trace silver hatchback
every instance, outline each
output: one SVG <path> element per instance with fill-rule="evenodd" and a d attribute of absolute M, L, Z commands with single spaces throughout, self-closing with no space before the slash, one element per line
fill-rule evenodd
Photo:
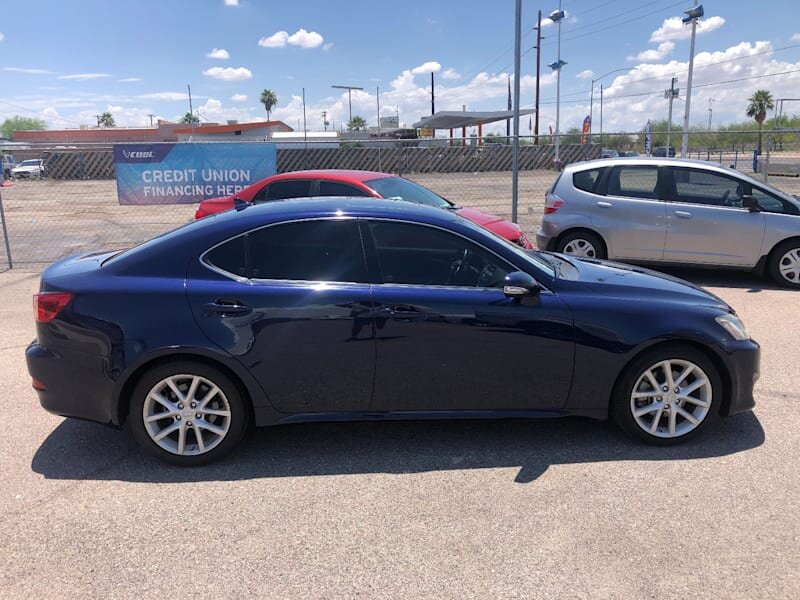
<path fill-rule="evenodd" d="M 669 158 L 620 158 L 571 164 L 564 169 L 547 193 L 543 221 L 536 240 L 540 249 L 601 259 L 606 258 L 628 262 L 723 267 L 769 272 L 778 283 L 800 289 L 800 200 L 731 169 L 710 162 Z"/>

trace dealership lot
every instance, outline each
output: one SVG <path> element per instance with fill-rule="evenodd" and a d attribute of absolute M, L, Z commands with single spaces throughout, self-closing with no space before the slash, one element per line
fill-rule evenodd
<path fill-rule="evenodd" d="M 796 409 L 797 292 L 776 289 L 767 281 L 749 275 L 675 271 L 709 288 L 735 306 L 764 351 L 755 412 L 721 421 L 697 440 L 672 449 L 641 447 L 607 424 L 578 419 L 545 421 L 298 425 L 255 431 L 232 457 L 206 468 L 185 470 L 167 466 L 142 454 L 127 435 L 95 424 L 63 420 L 40 410 L 26 372 L 22 350 L 34 335 L 29 296 L 38 286 L 38 273 L 14 270 L 0 275 L 0 365 L 6 421 L 0 449 L 0 586 L 4 597 L 92 595 L 128 597 L 178 593 L 222 597 L 261 596 L 480 597 L 796 597 L 800 592 L 800 476 L 794 465 L 798 450 Z"/>

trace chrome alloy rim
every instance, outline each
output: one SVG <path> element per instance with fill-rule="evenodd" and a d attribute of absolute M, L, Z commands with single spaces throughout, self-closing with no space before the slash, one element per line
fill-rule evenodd
<path fill-rule="evenodd" d="M 211 381 L 200 376 L 187 374 L 178 374 L 163 379 L 153 386 L 145 399 L 142 416 L 145 428 L 152 441 L 164 450 L 173 454 L 187 456 L 204 454 L 212 450 L 223 441 L 230 427 L 231 419 L 231 411 L 229 402 L 222 390 Z"/>
<path fill-rule="evenodd" d="M 786 280 L 794 284 L 800 284 L 800 248 L 793 248 L 784 254 L 779 261 L 779 271 L 781 276 Z"/>
<path fill-rule="evenodd" d="M 564 248 L 564 253 L 583 257 L 596 258 L 596 250 L 592 243 L 584 239 L 573 239 L 566 244 Z"/>
<path fill-rule="evenodd" d="M 669 359 L 657 363 L 645 370 L 634 385 L 630 400 L 632 414 L 638 426 L 651 435 L 661 438 L 675 438 L 685 435 L 699 426 L 707 416 L 712 402 L 712 385 L 706 373 L 697 365 L 689 361 L 676 359 Z"/>

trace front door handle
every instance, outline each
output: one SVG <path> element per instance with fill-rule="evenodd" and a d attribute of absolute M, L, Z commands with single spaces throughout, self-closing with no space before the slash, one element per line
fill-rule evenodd
<path fill-rule="evenodd" d="M 394 305 L 390 306 L 386 306 L 378 310 L 378 317 L 391 318 L 398 321 L 405 322 L 419 321 L 425 319 L 425 313 L 412 306 L 404 305 Z"/>
<path fill-rule="evenodd" d="M 597 206 L 604 208 L 610 208 L 613 206 L 611 202 L 603 201 L 598 201 L 597 204 Z"/>
<path fill-rule="evenodd" d="M 693 215 L 689 212 L 683 211 L 675 211 L 674 215 L 680 218 L 687 219 L 691 219 Z"/>
<path fill-rule="evenodd" d="M 206 312 L 216 313 L 222 316 L 239 316 L 252 312 L 252 308 L 238 300 L 235 299 L 219 298 L 203 306 Z"/>

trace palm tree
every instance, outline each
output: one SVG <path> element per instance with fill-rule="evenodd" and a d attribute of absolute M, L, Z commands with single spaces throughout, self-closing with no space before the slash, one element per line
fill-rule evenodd
<path fill-rule="evenodd" d="M 269 89 L 264 89 L 261 94 L 260 98 L 260 102 L 264 105 L 268 116 L 268 120 L 270 120 L 270 114 L 272 109 L 278 102 L 278 98 L 274 91 Z"/>
<path fill-rule="evenodd" d="M 366 128 L 367 123 L 362 117 L 358 116 L 354 116 L 347 126 L 349 131 L 360 131 Z"/>
<path fill-rule="evenodd" d="M 774 103 L 773 98 L 770 92 L 766 90 L 758 90 L 750 97 L 746 112 L 747 116 L 754 118 L 759 127 L 758 132 L 758 150 L 759 156 L 762 152 L 762 126 L 766 117 L 767 111 L 774 108 Z"/>
<path fill-rule="evenodd" d="M 116 125 L 115 121 L 111 113 L 106 111 L 99 115 L 98 120 L 98 126 L 103 127 L 115 127 Z"/>
<path fill-rule="evenodd" d="M 193 114 L 190 112 L 186 112 L 184 116 L 180 119 L 179 123 L 192 125 L 193 124 L 199 124 L 200 120 L 198 116 Z"/>

